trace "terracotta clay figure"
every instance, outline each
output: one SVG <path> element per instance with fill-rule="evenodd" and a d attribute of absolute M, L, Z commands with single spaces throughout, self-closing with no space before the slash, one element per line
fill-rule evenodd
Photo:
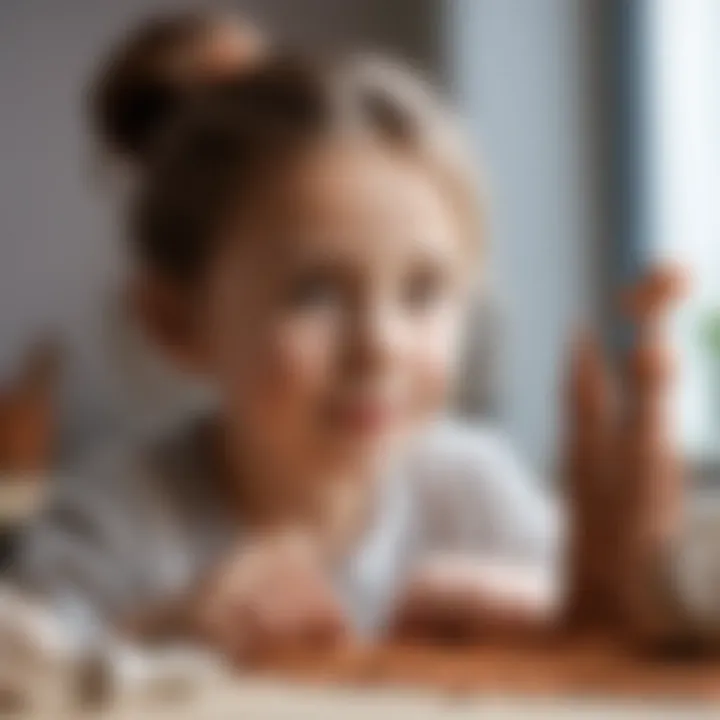
<path fill-rule="evenodd" d="M 566 617 L 569 629 L 574 631 L 594 629 L 605 626 L 617 616 L 611 573 L 617 561 L 617 529 L 614 524 L 613 507 L 617 493 L 617 477 L 614 448 L 616 436 L 616 391 L 609 367 L 597 340 L 587 332 L 577 337 L 572 349 L 565 391 L 566 415 L 565 419 L 564 458 L 565 490 L 569 515 L 568 592 Z"/>
<path fill-rule="evenodd" d="M 58 348 L 53 342 L 43 341 L 33 346 L 28 353 L 17 377 L 0 390 L 0 574 L 12 561 L 18 529 L 38 511 L 44 495 L 54 450 L 56 429 L 55 410 L 55 392 L 59 373 L 60 361 Z"/>
<path fill-rule="evenodd" d="M 0 474 L 5 475 L 24 475 L 44 473 L 50 465 L 54 442 L 54 398 L 59 372 L 60 360 L 58 347 L 50 341 L 42 341 L 31 347 L 23 362 L 18 377 L 6 387 L 0 389 Z"/>
<path fill-rule="evenodd" d="M 673 356 L 663 332 L 668 312 L 685 291 L 686 278 L 677 268 L 670 266 L 657 269 L 640 282 L 625 298 L 625 311 L 634 322 L 635 340 L 626 363 L 624 419 L 621 452 L 624 481 L 621 507 L 623 535 L 623 577 L 620 583 L 630 631 L 644 642 L 669 642 L 680 622 L 678 604 L 672 591 L 671 568 L 682 516 L 684 483 L 677 444 L 673 436 L 669 399 L 673 375 Z"/>

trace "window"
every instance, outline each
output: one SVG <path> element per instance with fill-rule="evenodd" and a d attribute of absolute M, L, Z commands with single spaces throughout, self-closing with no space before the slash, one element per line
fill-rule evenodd
<path fill-rule="evenodd" d="M 715 0 L 652 0 L 645 3 L 646 57 L 646 154 L 648 166 L 645 170 L 650 246 L 649 251 L 654 258 L 674 258 L 688 268 L 692 279 L 692 293 L 677 314 L 671 329 L 672 339 L 679 351 L 679 380 L 676 400 L 678 428 L 689 456 L 705 461 L 720 458 L 720 3 Z"/>

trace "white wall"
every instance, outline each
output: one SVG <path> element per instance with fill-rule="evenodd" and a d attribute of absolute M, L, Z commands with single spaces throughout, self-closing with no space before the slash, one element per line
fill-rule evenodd
<path fill-rule="evenodd" d="M 544 465 L 552 460 L 559 430 L 558 386 L 564 362 L 567 330 L 580 318 L 599 315 L 599 283 L 601 271 L 597 250 L 601 239 L 602 214 L 596 134 L 602 128 L 595 115 L 598 88 L 593 67 L 593 4 L 584 0 L 453 0 L 446 38 L 457 95 L 489 169 L 493 227 L 490 252 L 491 271 L 503 296 L 508 321 L 505 378 L 501 408 L 510 433 L 533 460 Z"/>

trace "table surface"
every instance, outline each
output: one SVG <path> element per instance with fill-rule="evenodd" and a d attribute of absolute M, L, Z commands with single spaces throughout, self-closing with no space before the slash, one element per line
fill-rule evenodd
<path fill-rule="evenodd" d="M 653 661 L 632 656 L 619 644 L 601 639 L 548 642 L 542 645 L 448 649 L 395 645 L 372 648 L 349 647 L 322 654 L 277 657 L 257 670 L 232 676 L 223 669 L 188 684 L 186 680 L 156 694 L 125 694 L 99 714 L 77 712 L 21 715 L 32 720 L 103 717 L 109 720 L 174 719 L 208 720 L 232 717 L 273 718 L 368 718 L 374 714 L 394 720 L 449 717 L 526 718 L 627 717 L 720 718 L 720 659 Z"/>
<path fill-rule="evenodd" d="M 602 638 L 539 642 L 533 645 L 514 645 L 443 649 L 405 645 L 382 646 L 375 649 L 347 649 L 309 658 L 305 656 L 275 659 L 264 671 L 271 676 L 302 679 L 316 683 L 374 686 L 380 685 L 432 688 L 454 695 L 478 693 L 578 697 L 586 696 L 628 698 L 686 699 L 720 703 L 720 657 L 669 657 L 651 659 L 629 651 L 622 643 Z"/>

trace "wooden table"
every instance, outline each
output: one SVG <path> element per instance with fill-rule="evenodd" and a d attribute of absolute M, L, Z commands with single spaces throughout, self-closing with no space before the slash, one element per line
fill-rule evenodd
<path fill-rule="evenodd" d="M 27 720 L 102 718 L 106 720 L 218 720 L 236 717 L 275 720 L 305 718 L 315 720 L 346 718 L 434 720 L 441 718 L 611 718 L 720 718 L 720 661 L 651 661 L 634 658 L 616 644 L 598 639 L 520 647 L 489 647 L 470 649 L 443 649 L 397 645 L 375 648 L 347 648 L 323 654 L 277 658 L 254 671 L 231 675 L 221 668 L 168 694 L 125 694 L 99 711 L 35 712 L 18 716 Z"/>
<path fill-rule="evenodd" d="M 555 697 L 638 698 L 663 700 L 686 699 L 720 704 L 720 658 L 648 659 L 634 655 L 619 643 L 601 639 L 555 641 L 531 646 L 518 646 L 440 649 L 427 647 L 394 645 L 375 649 L 348 649 L 314 657 L 289 657 L 274 661 L 263 672 L 271 677 L 301 679 L 315 683 L 338 684 L 356 686 L 400 686 L 433 689 L 456 696 L 484 693 L 492 694 Z"/>

